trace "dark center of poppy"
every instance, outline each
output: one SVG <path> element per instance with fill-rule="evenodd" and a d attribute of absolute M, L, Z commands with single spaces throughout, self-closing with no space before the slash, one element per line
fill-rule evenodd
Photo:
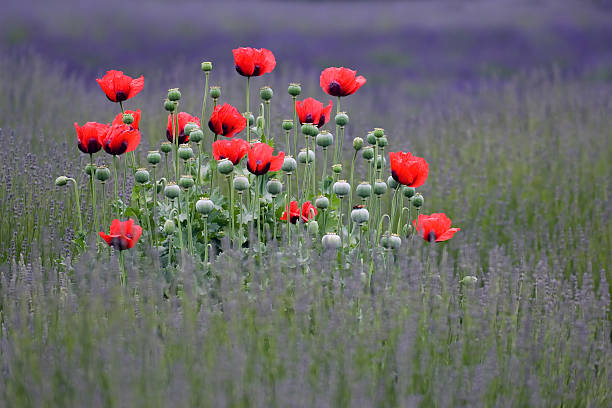
<path fill-rule="evenodd" d="M 115 97 L 117 102 L 121 102 L 127 100 L 127 94 L 123 91 L 117 91 Z"/>
<path fill-rule="evenodd" d="M 391 173 L 393 179 L 397 182 L 400 183 L 399 178 L 397 174 L 393 169 Z"/>
<path fill-rule="evenodd" d="M 314 122 L 313 121 L 313 117 L 311 113 L 308 113 L 305 118 L 305 122 L 310 123 Z"/>
<path fill-rule="evenodd" d="M 321 127 L 325 124 L 325 119 L 326 119 L 324 114 L 323 113 L 320 117 L 320 118 L 319 122 L 317 126 L 320 128 Z"/>
<path fill-rule="evenodd" d="M 128 142 L 124 140 L 125 141 L 122 141 L 120 145 L 113 149 L 110 145 L 110 141 L 106 143 L 105 151 L 113 155 L 120 155 L 124 153 L 127 149 L 128 145 Z"/>
<path fill-rule="evenodd" d="M 229 129 L 227 125 L 226 124 L 222 124 L 222 133 L 223 135 L 227 135 L 229 133 Z"/>
<path fill-rule="evenodd" d="M 427 239 L 428 242 L 435 242 L 435 241 L 437 238 L 435 233 L 432 229 L 432 231 L 430 231 L 426 239 Z"/>
<path fill-rule="evenodd" d="M 256 160 L 256 165 L 261 165 L 262 164 L 262 160 Z"/>
<path fill-rule="evenodd" d="M 328 94 L 329 94 L 333 96 L 341 96 L 341 88 L 340 84 L 336 81 L 331 81 L 328 86 Z"/>
<path fill-rule="evenodd" d="M 112 237 L 110 245 L 117 250 L 121 251 L 127 249 L 128 247 L 128 241 L 125 239 L 121 237 Z"/>
<path fill-rule="evenodd" d="M 251 75 L 255 76 L 259 76 L 260 74 L 260 65 L 256 64 L 255 63 L 253 74 Z"/>

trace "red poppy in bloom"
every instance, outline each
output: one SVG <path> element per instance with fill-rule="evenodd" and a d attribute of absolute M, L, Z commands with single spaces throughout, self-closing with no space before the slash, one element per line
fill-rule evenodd
<path fill-rule="evenodd" d="M 256 49 L 248 47 L 241 47 L 233 50 L 236 71 L 241 75 L 247 77 L 256 76 L 260 76 L 273 71 L 276 65 L 276 61 L 273 53 L 266 49 Z"/>
<path fill-rule="evenodd" d="M 305 222 L 317 215 L 317 209 L 310 201 L 304 202 L 300 211 L 297 201 L 291 201 L 289 209 L 289 220 L 293 225 L 301 218 L 302 221 Z M 280 220 L 287 221 L 287 208 L 280 219 Z"/>
<path fill-rule="evenodd" d="M 178 143 L 181 144 L 187 143 L 189 140 L 189 135 L 184 134 L 184 128 L 187 123 L 194 123 L 200 126 L 200 119 L 185 112 L 178 112 L 178 126 L 179 128 Z M 172 114 L 169 114 L 168 117 L 167 130 L 166 134 L 167 138 L 170 142 L 173 142 L 173 131 Z"/>
<path fill-rule="evenodd" d="M 77 134 L 78 142 L 78 147 L 83 153 L 92 154 L 98 152 L 102 147 L 101 139 L 105 136 L 109 129 L 109 125 L 95 122 L 88 122 L 80 127 L 76 121 L 74 124 Z"/>
<path fill-rule="evenodd" d="M 414 156 L 409 152 L 389 152 L 392 176 L 397 182 L 410 187 L 419 187 L 423 185 L 427 178 L 429 170 L 428 164 L 424 158 Z"/>
<path fill-rule="evenodd" d="M 229 104 L 225 103 L 223 105 L 219 105 L 215 107 L 208 123 L 210 130 L 216 135 L 220 135 L 228 137 L 232 137 L 241 131 L 246 127 L 246 119 L 236 108 Z"/>
<path fill-rule="evenodd" d="M 139 124 L 141 116 L 141 111 L 139 108 L 137 111 L 129 110 L 125 110 L 125 114 L 130 114 L 133 116 L 134 120 L 132 124 L 129 125 L 133 127 L 133 128 L 138 129 L 139 129 Z M 120 125 L 124 123 L 123 120 L 123 113 L 118 113 L 120 114 L 117 114 L 113 121 L 111 125 Z"/>
<path fill-rule="evenodd" d="M 331 67 L 322 71 L 320 78 L 320 85 L 324 92 L 332 96 L 336 96 L 340 97 L 350 95 L 357 91 L 360 87 L 366 83 L 366 79 L 362 76 L 356 76 L 357 71 L 342 67 Z"/>
<path fill-rule="evenodd" d="M 143 76 L 134 79 L 130 76 L 124 75 L 122 71 L 110 70 L 101 78 L 96 79 L 96 80 L 106 95 L 108 99 L 114 102 L 121 102 L 131 98 L 140 92 L 144 86 L 144 80 Z"/>
<path fill-rule="evenodd" d="M 110 127 L 108 131 L 101 140 L 103 149 L 108 153 L 114 155 L 120 155 L 126 152 L 130 152 L 135 150 L 139 144 L 141 137 L 140 131 L 128 125 L 122 124 L 120 125 L 114 125 Z"/>
<path fill-rule="evenodd" d="M 257 143 L 250 147 L 247 153 L 248 155 L 247 169 L 254 175 L 262 175 L 270 171 L 279 171 L 283 165 L 285 153 L 280 151 L 279 154 L 275 156 L 273 154 L 273 148 L 265 143 Z"/>
<path fill-rule="evenodd" d="M 308 98 L 303 101 L 296 101 L 295 108 L 301 124 L 312 123 L 320 128 L 328 122 L 331 116 L 332 102 L 330 99 L 328 106 L 324 108 L 324 104 L 313 98 Z"/>
<path fill-rule="evenodd" d="M 428 242 L 440 242 L 448 240 L 458 231 L 460 231 L 460 228 L 451 228 L 451 220 L 443 213 L 434 213 L 430 215 L 420 214 L 418 217 L 418 221 L 414 219 L 413 223 L 417 229 L 419 235 Z"/>
<path fill-rule="evenodd" d="M 217 161 L 227 159 L 231 161 L 236 166 L 247 153 L 250 146 L 248 142 L 242 139 L 236 138 L 234 139 L 217 140 L 212 144 L 213 154 L 214 157 Z"/>
<path fill-rule="evenodd" d="M 127 249 L 131 249 L 138 241 L 142 233 L 142 228 L 134 223 L 134 220 L 130 218 L 126 221 L 121 222 L 117 219 L 114 219 L 110 227 L 110 235 L 103 232 L 99 232 L 100 237 L 104 239 L 109 245 L 120 251 Z"/>

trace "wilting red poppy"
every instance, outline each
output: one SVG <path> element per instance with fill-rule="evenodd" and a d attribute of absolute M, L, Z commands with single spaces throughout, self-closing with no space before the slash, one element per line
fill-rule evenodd
<path fill-rule="evenodd" d="M 310 201 L 304 202 L 300 211 L 297 201 L 291 201 L 289 209 L 289 220 L 293 225 L 300 219 L 304 222 L 308 222 L 309 219 L 314 218 L 317 214 L 317 209 Z M 287 208 L 280 219 L 280 220 L 287 221 Z"/>
<path fill-rule="evenodd" d="M 189 140 L 189 136 L 184 133 L 184 128 L 187 123 L 194 123 L 200 126 L 200 119 L 185 112 L 178 112 L 178 126 L 179 128 L 178 143 L 181 144 L 187 143 Z M 170 113 L 168 116 L 167 130 L 166 134 L 167 138 L 170 142 L 173 142 L 173 129 L 172 116 Z"/>
<path fill-rule="evenodd" d="M 411 187 L 419 187 L 423 185 L 427 178 L 429 170 L 428 164 L 424 158 L 414 156 L 409 152 L 389 152 L 392 177 L 399 183 Z"/>
<path fill-rule="evenodd" d="M 274 55 L 270 50 L 264 49 L 256 49 L 248 47 L 241 47 L 233 50 L 236 71 L 241 75 L 247 77 L 256 76 L 260 76 L 273 71 L 276 65 L 276 61 Z"/>
<path fill-rule="evenodd" d="M 125 114 L 130 114 L 133 116 L 134 120 L 132 124 L 129 125 L 133 127 L 133 128 L 138 129 L 139 129 L 139 124 L 141 116 L 141 111 L 139 108 L 137 111 L 129 110 L 125 110 Z M 123 120 L 123 113 L 118 113 L 120 114 L 117 114 L 113 121 L 111 125 L 120 125 L 124 123 Z"/>
<path fill-rule="evenodd" d="M 424 239 L 429 242 L 440 242 L 448 240 L 458 231 L 460 231 L 460 228 L 451 228 L 451 220 L 443 213 L 433 213 L 430 215 L 420 214 L 418 217 L 418 221 L 414 219 L 413 223 L 417 229 L 418 234 Z"/>
<path fill-rule="evenodd" d="M 280 170 L 283 164 L 285 155 L 284 152 L 279 152 L 279 154 L 275 156 L 273 154 L 273 148 L 265 143 L 257 143 L 248 149 L 248 157 L 247 168 L 253 175 L 262 175 L 270 171 L 274 172 Z"/>
<path fill-rule="evenodd" d="M 246 127 L 246 119 L 236 108 L 229 104 L 225 103 L 223 105 L 219 105 L 215 107 L 208 123 L 210 130 L 216 135 L 220 135 L 228 137 L 232 137 L 241 131 Z"/>
<path fill-rule="evenodd" d="M 212 145 L 213 155 L 216 160 L 228 159 L 236 166 L 247 153 L 250 146 L 248 142 L 242 139 L 236 138 L 234 139 L 217 140 Z"/>
<path fill-rule="evenodd" d="M 324 104 L 313 98 L 308 98 L 303 101 L 296 101 L 295 108 L 301 124 L 312 123 L 320 128 L 326 124 L 329 121 L 333 104 L 330 99 L 328 106 L 324 108 Z"/>
<path fill-rule="evenodd" d="M 126 152 L 130 152 L 135 150 L 139 144 L 141 137 L 140 131 L 128 125 L 122 124 L 120 125 L 114 125 L 110 127 L 108 132 L 103 136 L 102 143 L 103 149 L 108 153 L 114 155 L 120 155 Z"/>
<path fill-rule="evenodd" d="M 102 147 L 101 139 L 105 136 L 109 129 L 109 125 L 95 122 L 88 122 L 80 127 L 76 121 L 74 124 L 77 134 L 78 142 L 78 147 L 83 153 L 92 154 L 98 152 Z"/>
<path fill-rule="evenodd" d="M 134 220 L 130 218 L 126 221 L 121 222 L 120 220 L 114 219 L 110 227 L 110 235 L 103 232 L 99 232 L 100 237 L 104 239 L 109 245 L 120 251 L 127 249 L 131 249 L 138 241 L 142 233 L 142 228 L 134 223 Z"/>
<path fill-rule="evenodd" d="M 143 76 L 135 79 L 129 76 L 124 75 L 122 71 L 113 70 L 109 70 L 103 77 L 96 80 L 106 95 L 108 99 L 114 102 L 121 102 L 131 98 L 140 92 L 144 86 L 144 80 Z"/>
<path fill-rule="evenodd" d="M 350 95 L 357 91 L 360 87 L 366 83 L 366 79 L 362 76 L 356 76 L 357 71 L 342 67 L 330 67 L 323 70 L 320 76 L 320 85 L 324 92 L 332 96 L 336 96 L 340 97 Z"/>

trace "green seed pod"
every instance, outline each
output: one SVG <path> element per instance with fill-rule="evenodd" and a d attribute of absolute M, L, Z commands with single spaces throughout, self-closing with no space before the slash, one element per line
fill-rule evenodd
<path fill-rule="evenodd" d="M 397 189 L 400 185 L 392 176 L 389 176 L 387 180 L 387 184 L 389 188 L 393 189 Z"/>
<path fill-rule="evenodd" d="M 318 133 L 318 129 L 313 124 L 309 123 L 306 123 L 301 126 L 301 132 L 305 135 L 312 136 L 316 136 Z"/>
<path fill-rule="evenodd" d="M 297 163 L 295 159 L 291 156 L 285 156 L 284 161 L 282 167 L 282 171 L 283 171 L 288 174 L 289 174 L 293 173 L 296 169 L 297 167 Z"/>
<path fill-rule="evenodd" d="M 161 143 L 161 145 L 160 150 L 165 154 L 167 154 L 171 152 L 172 150 L 172 143 L 168 141 Z"/>
<path fill-rule="evenodd" d="M 364 142 L 362 138 L 358 137 L 355 137 L 353 140 L 353 148 L 357 151 L 361 150 L 363 147 Z"/>
<path fill-rule="evenodd" d="M 282 127 L 285 131 L 289 131 L 289 130 L 293 129 L 293 122 L 294 121 L 285 119 L 282 123 Z"/>
<path fill-rule="evenodd" d="M 349 121 L 349 118 L 346 112 L 339 112 L 335 117 L 335 122 L 337 126 L 343 127 L 347 125 Z"/>
<path fill-rule="evenodd" d="M 356 224 L 361 225 L 368 222 L 369 220 L 369 211 L 365 208 L 361 206 L 358 206 L 352 210 L 351 213 L 351 220 L 356 223 Z"/>
<path fill-rule="evenodd" d="M 168 99 L 167 98 L 164 102 L 164 109 L 169 112 L 173 112 L 175 109 L 175 104 L 171 101 Z"/>
<path fill-rule="evenodd" d="M 218 99 L 221 95 L 221 93 L 220 86 L 211 86 L 210 89 L 210 97 L 213 99 Z"/>
<path fill-rule="evenodd" d="M 149 172 L 144 168 L 138 168 L 134 174 L 134 175 L 136 182 L 140 184 L 144 184 L 148 182 L 150 178 Z"/>
<path fill-rule="evenodd" d="M 161 156 L 159 152 L 160 151 L 155 150 L 153 151 L 149 151 L 147 155 L 147 162 L 152 165 L 154 166 L 160 163 L 161 161 Z"/>
<path fill-rule="evenodd" d="M 342 243 L 340 236 L 334 233 L 326 233 L 322 238 L 322 245 L 324 249 L 337 249 L 341 247 Z"/>
<path fill-rule="evenodd" d="M 315 155 L 314 151 L 310 150 L 306 151 L 306 149 L 301 149 L 301 150 L 298 155 L 298 162 L 302 164 L 304 164 L 308 162 L 311 163 L 315 160 Z"/>
<path fill-rule="evenodd" d="M 291 96 L 295 97 L 301 94 L 301 85 L 298 83 L 290 83 L 289 87 L 288 88 L 288 92 Z"/>
<path fill-rule="evenodd" d="M 84 170 L 86 175 L 90 176 L 94 174 L 95 174 L 96 166 L 96 165 L 90 163 L 86 165 Z"/>
<path fill-rule="evenodd" d="M 369 183 L 365 182 L 361 182 L 356 188 L 356 193 L 359 197 L 364 199 L 370 197 L 372 193 L 372 187 Z"/>
<path fill-rule="evenodd" d="M 181 93 L 178 88 L 172 88 L 168 90 L 168 97 L 167 95 L 168 100 L 172 101 L 173 102 L 179 101 L 181 98 Z"/>
<path fill-rule="evenodd" d="M 233 185 L 234 189 L 240 192 L 247 190 L 250 186 L 250 184 L 248 178 L 243 176 L 237 176 L 239 177 L 235 177 L 233 181 Z"/>
<path fill-rule="evenodd" d="M 317 221 L 316 220 L 312 220 L 308 222 L 307 227 L 308 233 L 312 235 L 318 235 L 319 230 L 319 226 Z"/>
<path fill-rule="evenodd" d="M 201 67 L 202 71 L 207 72 L 213 71 L 212 70 L 212 62 L 211 62 L 206 61 L 201 63 Z"/>
<path fill-rule="evenodd" d="M 123 124 L 130 125 L 134 122 L 134 117 L 133 115 L 128 113 L 124 113 L 122 117 Z"/>
<path fill-rule="evenodd" d="M 373 132 L 368 132 L 366 139 L 367 143 L 368 143 L 371 145 L 375 145 L 376 143 L 376 137 L 375 137 Z"/>
<path fill-rule="evenodd" d="M 415 194 L 416 193 L 416 189 L 413 187 L 404 186 L 402 191 L 404 196 L 408 198 L 412 198 Z"/>
<path fill-rule="evenodd" d="M 337 163 L 337 164 L 332 165 L 332 169 L 333 173 L 338 174 L 342 173 L 342 164 Z"/>
<path fill-rule="evenodd" d="M 275 196 L 281 193 L 282 191 L 282 183 L 277 179 L 271 179 L 267 182 L 266 187 L 267 191 L 273 196 Z"/>
<path fill-rule="evenodd" d="M 388 145 L 388 141 L 386 136 L 384 136 L 377 139 L 377 145 L 380 147 L 384 147 Z"/>
<path fill-rule="evenodd" d="M 157 181 L 156 186 L 157 193 L 159 194 L 163 191 L 165 179 L 163 180 L 161 180 Z"/>
<path fill-rule="evenodd" d="M 262 100 L 267 101 L 271 100 L 273 96 L 273 92 L 272 88 L 268 86 L 265 86 L 260 89 L 260 96 Z"/>
<path fill-rule="evenodd" d="M 350 194 L 351 190 L 350 184 L 344 180 L 340 180 L 336 182 L 335 182 L 332 187 L 334 194 L 341 198 L 349 194 Z"/>
<path fill-rule="evenodd" d="M 363 149 L 362 156 L 365 160 L 372 160 L 374 156 L 374 151 L 372 147 L 367 147 Z"/>
<path fill-rule="evenodd" d="M 468 276 L 463 277 L 460 281 L 461 284 L 468 285 L 475 285 L 478 281 L 477 277 L 468 275 Z"/>
<path fill-rule="evenodd" d="M 111 173 L 109 169 L 105 166 L 99 166 L 96 168 L 95 175 L 96 179 L 103 183 L 107 181 L 110 177 Z"/>
<path fill-rule="evenodd" d="M 199 125 L 196 125 L 198 124 L 192 122 L 188 122 L 184 127 L 184 133 L 185 135 L 190 136 L 191 132 L 194 130 L 199 129 Z"/>
<path fill-rule="evenodd" d="M 224 175 L 229 175 L 234 170 L 234 166 L 232 162 L 230 160 L 226 159 L 222 159 L 222 160 L 218 162 L 218 172 Z"/>
<path fill-rule="evenodd" d="M 333 144 L 333 135 L 329 132 L 324 130 L 316 136 L 316 142 L 318 146 L 325 148 Z"/>
<path fill-rule="evenodd" d="M 378 155 L 378 160 L 376 162 L 376 167 L 377 169 L 381 169 L 384 163 L 385 164 L 386 164 L 386 160 L 382 155 Z"/>
<path fill-rule="evenodd" d="M 242 115 L 247 119 L 248 123 L 248 126 L 253 126 L 255 123 L 255 119 L 254 115 L 250 112 L 246 112 Z"/>
<path fill-rule="evenodd" d="M 422 207 L 424 203 L 424 199 L 422 195 L 419 193 L 417 193 L 412 199 L 411 201 L 413 206 L 418 209 L 418 208 Z"/>
<path fill-rule="evenodd" d="M 203 197 L 196 202 L 196 210 L 198 213 L 206 216 L 213 211 L 214 207 L 214 203 L 210 199 L 206 198 Z"/>
<path fill-rule="evenodd" d="M 164 194 L 167 198 L 172 199 L 174 199 L 178 197 L 180 193 L 180 189 L 179 186 L 174 183 L 168 183 L 165 188 L 164 190 Z"/>
<path fill-rule="evenodd" d="M 324 196 L 319 196 L 315 201 L 315 206 L 319 209 L 326 209 L 328 208 L 330 203 L 328 198 Z"/>
<path fill-rule="evenodd" d="M 187 190 L 194 186 L 194 180 L 192 176 L 190 175 L 182 175 L 179 180 L 179 186 L 184 189 Z"/>
<path fill-rule="evenodd" d="M 178 149 L 178 156 L 183 160 L 187 160 L 193 157 L 193 151 L 191 147 L 189 145 L 185 144 L 181 144 Z"/>
<path fill-rule="evenodd" d="M 374 186 L 373 191 L 375 195 L 380 196 L 386 193 L 387 189 L 387 184 L 381 180 L 376 180 L 374 184 Z"/>
<path fill-rule="evenodd" d="M 167 219 L 164 224 L 163 228 L 164 232 L 166 235 L 170 235 L 174 234 L 176 227 L 175 229 L 175 224 L 173 220 L 169 219 Z"/>
<path fill-rule="evenodd" d="M 195 143 L 200 143 L 203 139 L 204 135 L 203 131 L 199 128 L 192 130 L 189 135 L 189 140 Z"/>
<path fill-rule="evenodd" d="M 61 187 L 61 186 L 65 186 L 68 182 L 68 178 L 65 176 L 58 176 L 55 181 L 55 185 Z"/>
<path fill-rule="evenodd" d="M 380 138 L 380 137 L 384 136 L 384 129 L 380 128 L 375 128 L 373 132 L 373 133 L 376 138 Z"/>
<path fill-rule="evenodd" d="M 386 249 L 398 249 L 401 245 L 401 238 L 396 234 L 390 234 L 392 235 L 385 234 L 381 239 L 381 245 Z"/>

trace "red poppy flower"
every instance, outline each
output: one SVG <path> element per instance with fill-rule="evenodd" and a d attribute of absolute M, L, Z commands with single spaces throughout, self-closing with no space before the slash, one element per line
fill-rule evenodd
<path fill-rule="evenodd" d="M 135 150 L 139 144 L 141 137 L 139 130 L 133 128 L 132 126 L 123 124 L 119 125 L 114 125 L 110 127 L 107 133 L 103 136 L 102 143 L 103 149 L 108 153 L 114 155 L 120 155 L 126 152 L 130 152 Z"/>
<path fill-rule="evenodd" d="M 423 185 L 427 178 L 429 170 L 428 163 L 421 157 L 414 156 L 409 152 L 389 152 L 392 177 L 399 183 L 411 187 L 419 187 Z"/>
<path fill-rule="evenodd" d="M 322 71 L 320 78 L 320 85 L 324 92 L 332 96 L 336 96 L 340 97 L 350 95 L 357 91 L 360 87 L 366 83 L 366 79 L 362 76 L 356 76 L 357 71 L 342 67 L 331 67 Z"/>
<path fill-rule="evenodd" d="M 104 239 L 109 245 L 120 251 L 127 249 L 131 249 L 138 241 L 142 233 L 142 228 L 138 225 L 134 224 L 134 220 L 130 218 L 126 221 L 121 222 L 117 219 L 114 219 L 110 227 L 110 235 L 103 232 L 99 232 L 100 237 Z"/>
<path fill-rule="evenodd" d="M 246 119 L 236 108 L 231 105 L 224 103 L 223 105 L 219 105 L 215 107 L 208 123 L 208 126 L 215 135 L 220 135 L 228 137 L 232 137 L 241 131 L 246 127 Z"/>
<path fill-rule="evenodd" d="M 429 242 L 440 242 L 448 240 L 453 237 L 456 232 L 460 231 L 460 228 L 451 228 L 451 220 L 443 213 L 434 213 L 430 215 L 420 214 L 418 217 L 418 222 L 414 219 L 413 224 L 418 230 L 418 234 L 424 239 Z"/>
<path fill-rule="evenodd" d="M 144 80 L 143 76 L 134 79 L 130 76 L 124 75 L 122 71 L 113 70 L 109 70 L 103 77 L 96 80 L 106 95 L 108 99 L 114 102 L 121 102 L 131 98 L 140 92 L 144 86 Z"/>
<path fill-rule="evenodd" d="M 275 156 L 273 154 L 273 148 L 265 143 L 257 143 L 248 149 L 248 156 L 247 169 L 253 174 L 258 175 L 262 175 L 270 171 L 274 172 L 280 170 L 283 164 L 285 155 L 284 152 L 279 152 L 279 154 Z"/>
<path fill-rule="evenodd" d="M 247 77 L 264 75 L 266 73 L 272 72 L 276 65 L 276 61 L 273 53 L 266 49 L 256 49 L 248 47 L 241 47 L 233 50 L 236 71 L 241 75 Z"/>
<path fill-rule="evenodd" d="M 313 98 L 308 98 L 303 101 L 296 101 L 295 108 L 301 124 L 308 123 L 312 123 L 320 128 L 326 124 L 329 121 L 333 104 L 330 99 L 328 106 L 324 108 L 324 104 Z"/>
<path fill-rule="evenodd" d="M 138 129 L 139 129 L 139 124 L 141 116 L 141 111 L 139 108 L 137 111 L 129 110 L 125 110 L 125 114 L 132 114 L 134 120 L 132 124 L 129 125 L 133 127 L 133 128 Z M 120 125 L 124 123 L 123 120 L 123 113 L 118 113 L 120 114 L 117 114 L 113 121 L 111 125 Z"/>
<path fill-rule="evenodd" d="M 87 122 L 81 128 L 76 121 L 74 124 L 77 134 L 78 142 L 78 147 L 83 153 L 92 154 L 98 152 L 102 147 L 101 139 L 105 136 L 109 129 L 109 125 L 95 122 Z"/>
<path fill-rule="evenodd" d="M 218 161 L 224 159 L 228 159 L 236 166 L 247 153 L 250 146 L 248 142 L 242 139 L 237 138 L 233 139 L 217 140 L 212 145 L 214 159 Z"/>
<path fill-rule="evenodd" d="M 184 128 L 187 123 L 194 123 L 200 126 L 200 119 L 185 112 L 178 112 L 178 126 L 179 128 L 178 143 L 181 144 L 187 143 L 189 140 L 189 136 L 184 134 Z M 173 142 L 173 129 L 172 116 L 170 113 L 168 116 L 167 130 L 166 134 L 167 138 L 170 142 Z"/>
<path fill-rule="evenodd" d="M 305 222 L 317 215 L 317 210 L 315 206 L 309 201 L 303 203 L 301 210 L 301 212 L 297 201 L 291 201 L 289 209 L 289 220 L 293 225 L 301 218 L 302 221 Z M 280 219 L 280 220 L 287 221 L 287 208 Z"/>

